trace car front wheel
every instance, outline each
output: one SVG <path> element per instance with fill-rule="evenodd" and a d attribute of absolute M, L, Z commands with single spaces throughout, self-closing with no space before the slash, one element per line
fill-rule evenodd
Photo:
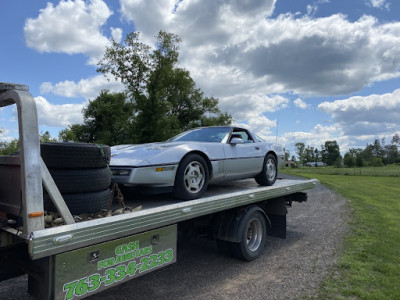
<path fill-rule="evenodd" d="M 277 176 L 277 162 L 275 157 L 271 154 L 267 154 L 267 155 L 264 160 L 263 168 L 260 174 L 255 177 L 256 182 L 261 185 L 266 186 L 270 186 L 274 184 L 276 180 Z"/>
<path fill-rule="evenodd" d="M 208 185 L 208 181 L 209 177 L 207 164 L 203 157 L 197 154 L 190 154 L 182 159 L 179 165 L 176 176 L 175 180 L 174 193 L 175 197 L 183 200 L 187 200 L 196 199 L 202 196 L 202 195 L 206 190 Z"/>

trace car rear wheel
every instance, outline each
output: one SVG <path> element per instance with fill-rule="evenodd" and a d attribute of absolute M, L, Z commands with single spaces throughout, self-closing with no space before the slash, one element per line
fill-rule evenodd
<path fill-rule="evenodd" d="M 276 180 L 277 176 L 277 162 L 275 157 L 271 154 L 267 154 L 267 155 L 264 160 L 263 168 L 261 173 L 255 177 L 256 182 L 261 185 L 266 186 L 270 186 L 274 184 Z"/>
<path fill-rule="evenodd" d="M 174 193 L 175 197 L 183 200 L 187 200 L 196 199 L 202 196 L 202 195 L 206 190 L 208 185 L 208 181 L 209 177 L 207 164 L 203 157 L 197 154 L 190 154 L 184 158 L 179 165 L 176 176 L 175 180 Z"/>

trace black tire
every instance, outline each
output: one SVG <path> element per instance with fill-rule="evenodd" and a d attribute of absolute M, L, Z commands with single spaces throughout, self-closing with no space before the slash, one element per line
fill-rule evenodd
<path fill-rule="evenodd" d="M 260 185 L 266 186 L 270 186 L 274 184 L 277 178 L 278 171 L 277 168 L 277 162 L 275 157 L 271 154 L 267 154 L 264 160 L 263 167 L 263 168 L 260 174 L 258 174 L 255 178 L 256 182 Z"/>
<path fill-rule="evenodd" d="M 109 146 L 105 145 L 100 145 L 85 143 L 73 143 L 63 142 L 61 143 L 45 143 L 41 144 L 41 155 L 47 167 L 54 169 L 73 169 L 96 168 L 102 168 L 106 167 L 110 159 L 111 151 Z"/>
<path fill-rule="evenodd" d="M 111 197 L 111 189 L 104 189 L 106 190 L 95 192 L 89 193 L 67 194 L 62 194 L 63 197 L 72 215 L 77 215 L 85 213 L 95 213 L 107 208 Z M 57 211 L 49 195 L 45 193 L 44 198 L 44 206 L 45 210 L 50 211 Z"/>
<path fill-rule="evenodd" d="M 253 209 L 249 210 L 243 218 L 239 227 L 240 241 L 239 243 L 231 243 L 231 250 L 234 257 L 247 261 L 252 261 L 259 257 L 262 253 L 266 243 L 266 221 L 264 215 L 258 210 Z"/>
<path fill-rule="evenodd" d="M 62 193 L 84 193 L 98 191 L 102 191 L 110 187 L 111 181 L 111 169 L 107 168 L 85 169 L 48 169 L 57 186 L 61 194 Z"/>
<path fill-rule="evenodd" d="M 196 199 L 202 196 L 207 189 L 209 178 L 209 173 L 207 164 L 203 157 L 197 154 L 190 154 L 183 158 L 179 165 L 176 175 L 174 189 L 174 196 L 179 199 L 186 200 Z"/>

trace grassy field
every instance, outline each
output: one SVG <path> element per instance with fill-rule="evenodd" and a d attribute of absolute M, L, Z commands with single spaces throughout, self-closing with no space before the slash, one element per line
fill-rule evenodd
<path fill-rule="evenodd" d="M 294 175 L 299 174 L 299 175 L 310 174 L 340 175 L 359 176 L 383 176 L 400 177 L 400 165 L 389 165 L 384 167 L 374 167 L 352 168 L 346 168 L 324 167 L 313 167 L 291 168 L 285 168 L 284 171 Z"/>
<path fill-rule="evenodd" d="M 351 223 L 351 232 L 346 239 L 344 249 L 338 264 L 327 279 L 323 282 L 316 297 L 318 299 L 400 299 L 400 177 L 400 166 L 365 169 L 360 170 L 362 175 L 350 176 L 349 169 L 314 168 L 284 169 L 284 173 L 319 179 L 326 186 L 349 200 L 353 209 L 353 215 Z"/>

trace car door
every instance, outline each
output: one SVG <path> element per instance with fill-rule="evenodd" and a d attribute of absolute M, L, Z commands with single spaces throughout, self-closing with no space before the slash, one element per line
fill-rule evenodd
<path fill-rule="evenodd" d="M 255 142 L 247 130 L 243 129 L 235 129 L 228 140 L 224 145 L 225 159 L 224 167 L 225 171 L 225 178 L 233 177 L 237 177 L 237 178 L 255 175 L 261 172 L 264 157 L 260 148 L 257 142 Z M 239 138 L 239 136 L 244 143 L 231 143 L 232 139 Z"/>

